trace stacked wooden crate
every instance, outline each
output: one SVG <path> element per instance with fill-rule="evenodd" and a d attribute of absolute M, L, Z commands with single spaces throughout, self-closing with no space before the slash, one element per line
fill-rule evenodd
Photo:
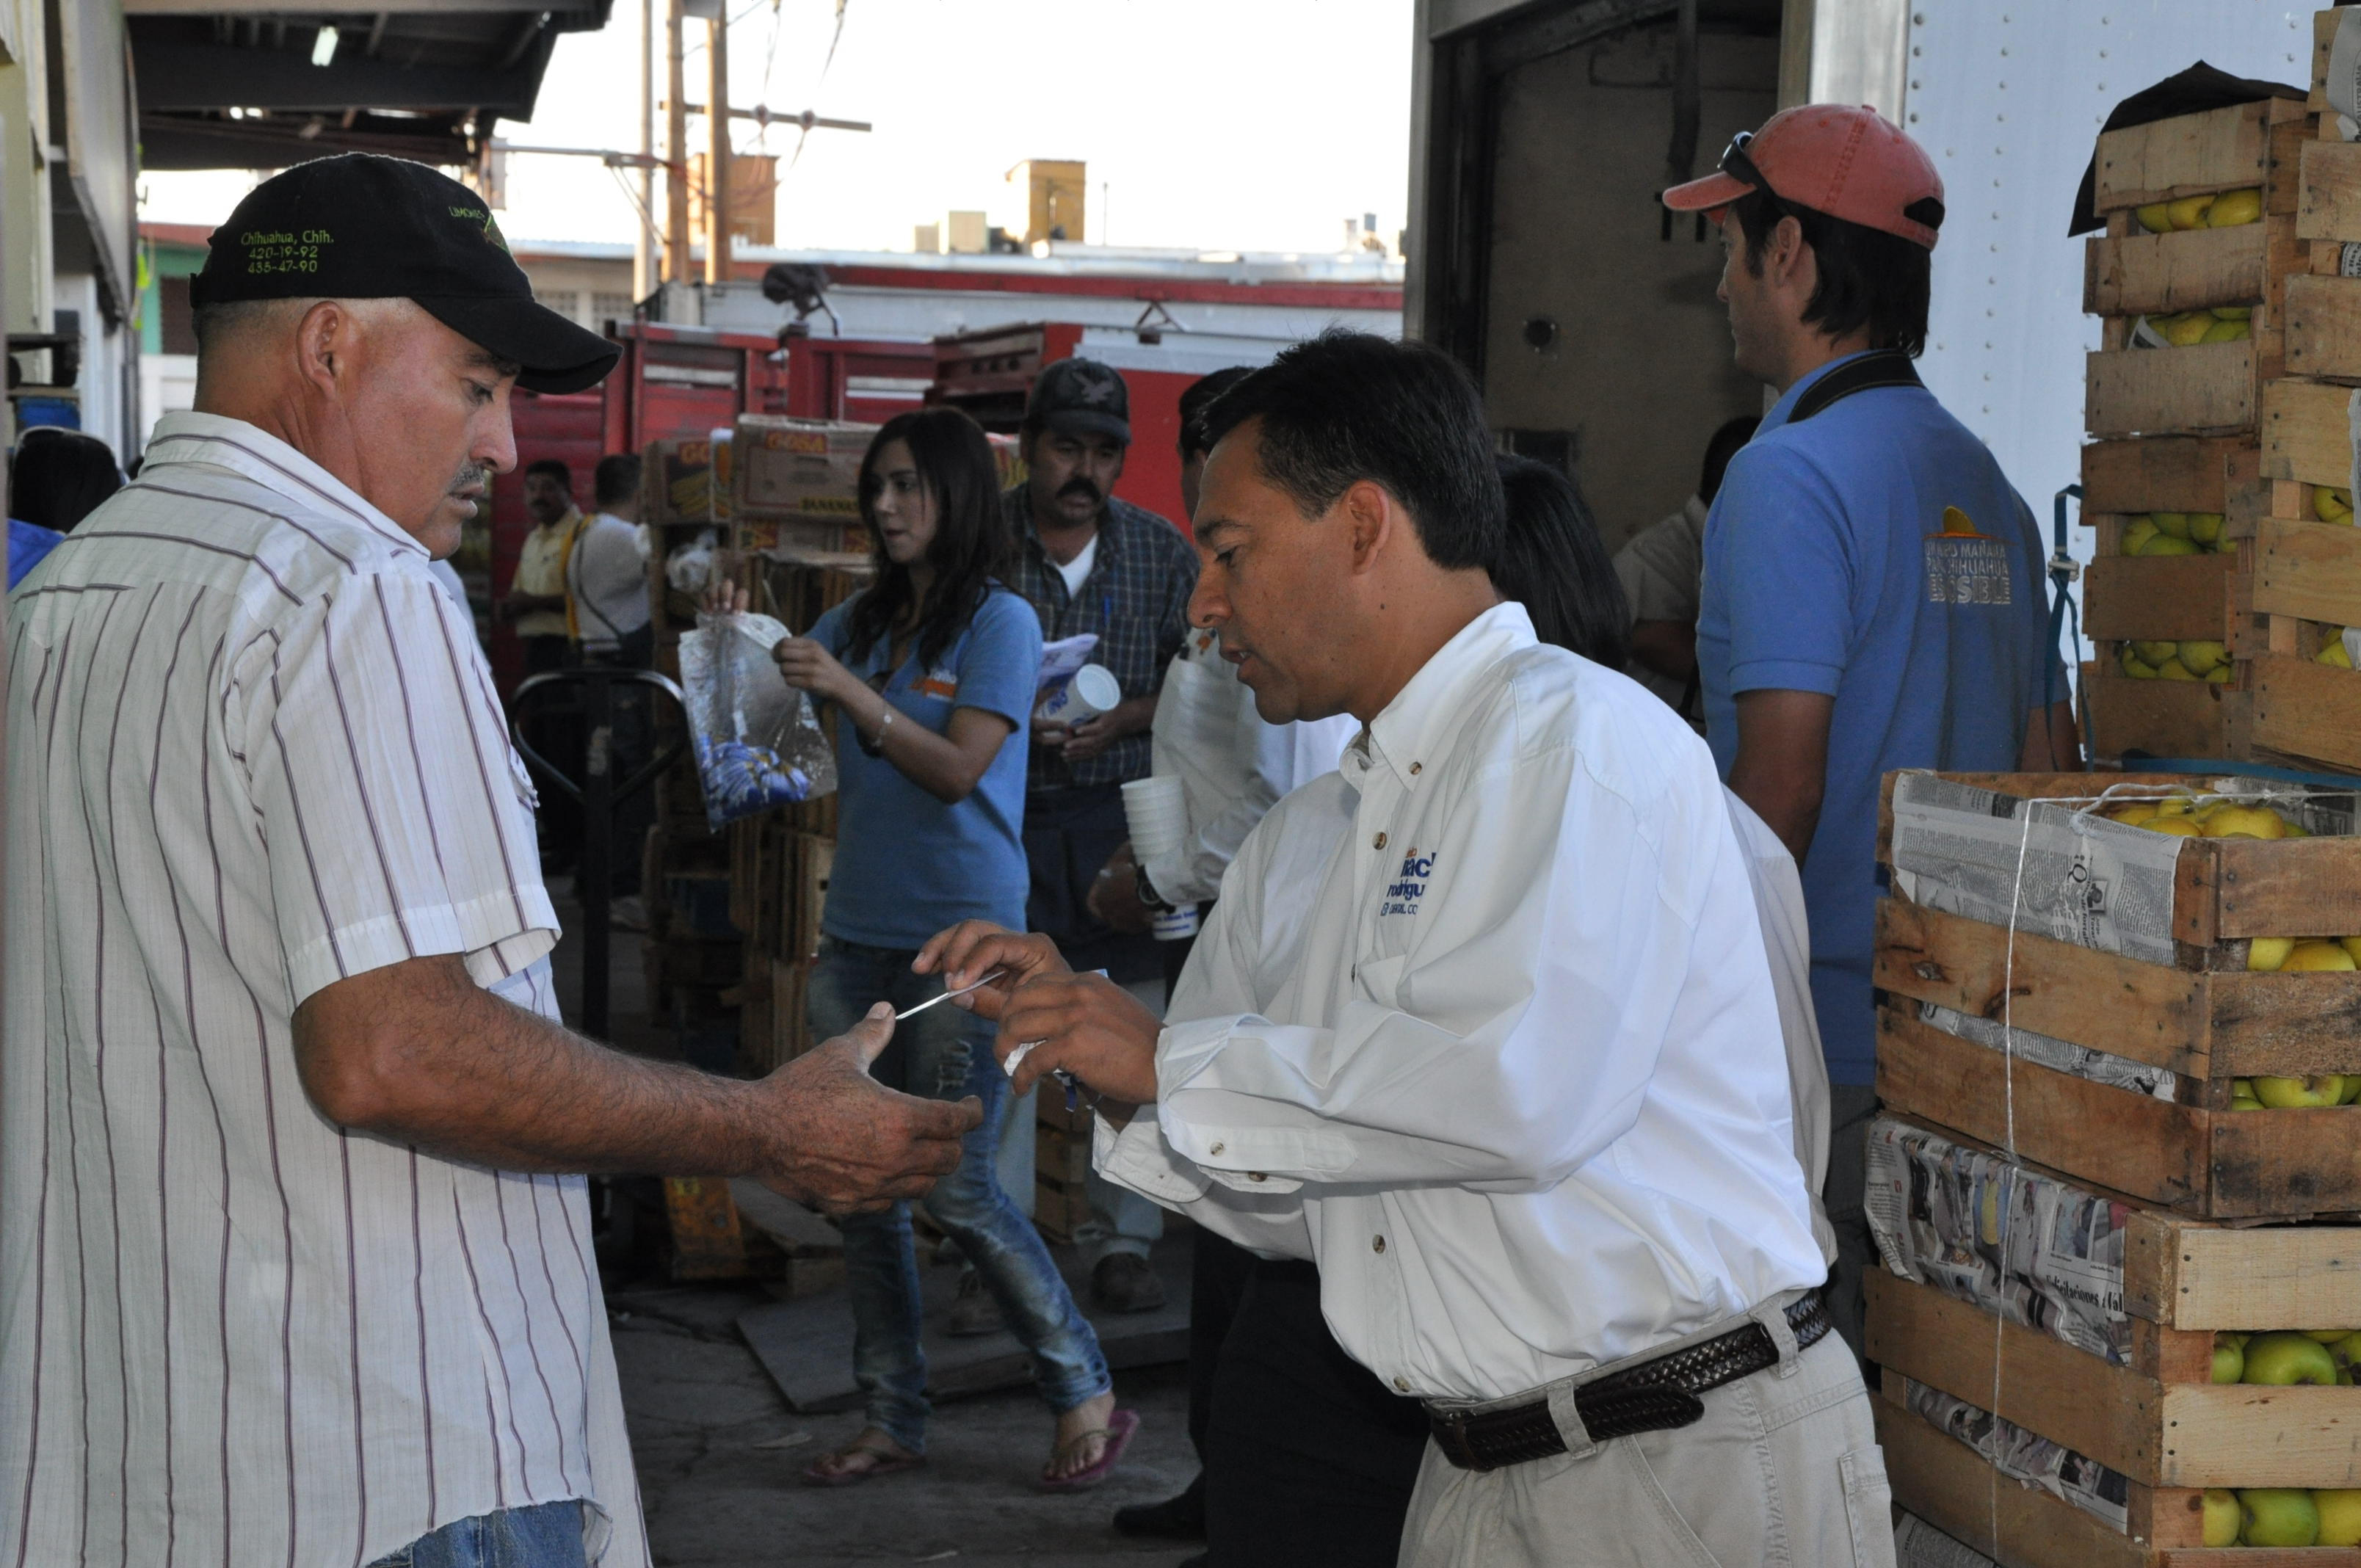
<path fill-rule="evenodd" d="M 2228 656 L 2230 586 L 2240 558 L 2224 532 L 2227 466 L 2256 472 L 2268 389 L 2311 359 L 2309 287 L 2312 259 L 2298 233 L 2299 167 L 2317 122 L 2300 101 L 2274 98 L 2104 133 L 2094 163 L 2094 204 L 2107 229 L 2087 244 L 2084 305 L 2103 321 L 2102 348 L 2087 356 L 2083 519 L 2099 532 L 2084 599 L 2084 623 L 2100 652 L 2084 683 L 2089 738 L 2094 755 L 2224 756 L 2224 694 L 2235 681 Z"/>
<path fill-rule="evenodd" d="M 748 1073 L 767 1072 L 816 1044 L 807 1025 L 805 1003 L 835 850 L 838 797 L 832 793 L 731 825 L 733 917 L 747 938 L 739 992 L 741 1002 L 741 1064 Z M 747 564 L 754 609 L 773 616 L 798 633 L 808 631 L 820 616 L 866 584 L 871 567 L 867 554 L 776 543 Z"/>
<path fill-rule="evenodd" d="M 1089 1201 L 1085 1185 L 1091 1166 L 1093 1114 L 1087 1107 L 1069 1106 L 1063 1087 L 1053 1080 L 1044 1080 L 1036 1094 L 1034 1223 L 1051 1242 L 1071 1242 L 1077 1228 L 1090 1217 Z"/>
<path fill-rule="evenodd" d="M 1932 1269 L 1872 1274 L 1868 1354 L 1884 1370 L 1877 1415 L 1897 1502 L 1969 1544 L 2018 1568 L 2361 1563 L 2353 1548 L 2205 1549 L 2206 1491 L 2361 1487 L 2361 1387 L 2213 1383 L 2215 1333 L 2361 1327 L 2361 1106 L 2236 1110 L 2240 1080 L 2361 1072 L 2361 971 L 2252 972 L 2255 939 L 2361 931 L 2361 837 L 2353 836 L 2353 795 L 2282 797 L 2279 806 L 2312 824 L 2308 838 L 2181 838 L 2166 852 L 2137 828 L 2096 824 L 2081 807 L 2111 786 L 2119 797 L 2211 787 L 2184 774 L 1949 775 L 1958 790 L 1920 779 L 1900 812 L 1891 774 L 1879 844 L 1896 893 L 1879 906 L 1874 978 L 1881 993 L 1877 1078 L 1883 1137 L 1938 1139 L 2040 1197 L 2017 1201 L 1989 1182 L 1965 1199 L 1919 1173 L 1872 1190 L 1872 1212 L 1944 1208 L 1972 1230 Z M 1990 1416 L 2015 1424 L 2002 1446 L 2043 1439 L 2066 1450 L 2063 1467 L 2121 1509 L 2121 1530 L 2056 1491 L 2019 1486 L 1961 1437 L 1985 1437 Z M 2109 923 L 2145 909 L 2150 930 L 2136 958 Z M 1993 1297 L 1962 1299 L 1960 1282 L 1979 1274 L 2008 1280 Z M 1948 1411 L 1948 1430 L 1930 1420 L 1928 1390 Z M 2026 928 L 2036 909 L 2055 936 Z"/>

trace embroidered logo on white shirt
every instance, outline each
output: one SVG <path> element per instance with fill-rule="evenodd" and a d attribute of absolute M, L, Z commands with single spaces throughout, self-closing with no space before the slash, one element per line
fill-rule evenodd
<path fill-rule="evenodd" d="M 1396 880 L 1388 885 L 1379 912 L 1380 916 L 1415 916 L 1426 893 L 1437 857 L 1432 853 L 1422 855 L 1414 846 L 1406 851 Z"/>

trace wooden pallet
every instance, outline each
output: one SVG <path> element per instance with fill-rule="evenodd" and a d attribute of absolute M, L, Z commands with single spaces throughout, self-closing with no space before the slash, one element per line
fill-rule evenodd
<path fill-rule="evenodd" d="M 2136 1343 L 2135 1365 L 2116 1365 L 2039 1331 L 2003 1321 L 1982 1308 L 1879 1269 L 1867 1276 L 1867 1357 L 1883 1367 L 2004 1417 L 2158 1492 L 2259 1486 L 2343 1487 L 2361 1486 L 2361 1392 L 2337 1386 L 2279 1387 L 2210 1382 L 2212 1334 L 2148 1329 Z M 2155 1514 L 2183 1513 L 2166 1499 Z"/>
<path fill-rule="evenodd" d="M 1895 1503 L 2008 1568 L 2354 1568 L 2361 1555 L 2349 1548 L 2204 1550 L 2202 1546 L 2202 1493 L 2181 1489 L 2160 1490 L 2134 1484 L 2127 1499 L 2131 1533 L 2123 1533 L 2056 1497 L 2002 1475 L 1970 1447 L 1934 1427 L 1902 1403 L 1898 1376 L 1872 1405 Z"/>

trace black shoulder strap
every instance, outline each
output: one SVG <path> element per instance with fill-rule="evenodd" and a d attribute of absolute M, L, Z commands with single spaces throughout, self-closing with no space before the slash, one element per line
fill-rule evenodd
<path fill-rule="evenodd" d="M 1882 388 L 1924 387 L 1910 357 L 1898 349 L 1872 351 L 1851 359 L 1816 381 L 1800 398 L 1785 422 L 1790 424 L 1802 422 L 1842 400 L 1860 392 Z"/>

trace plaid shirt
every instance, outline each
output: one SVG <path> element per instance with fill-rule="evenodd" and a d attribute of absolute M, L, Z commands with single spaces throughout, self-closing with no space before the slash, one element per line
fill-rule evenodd
<path fill-rule="evenodd" d="M 1188 633 L 1187 607 L 1200 573 L 1195 550 L 1179 529 L 1158 514 L 1112 497 L 1100 521 L 1093 565 L 1080 593 L 1070 595 L 1061 574 L 1047 556 L 1033 523 L 1027 488 L 1021 483 L 1003 495 L 1005 516 L 1016 543 L 1016 557 L 1005 581 L 1037 610 L 1046 641 L 1095 631 L 1101 639 L 1091 658 L 1115 674 L 1126 699 L 1155 696 Z M 1073 764 L 1038 746 L 1032 749 L 1028 779 L 1031 789 L 1129 782 L 1150 773 L 1150 736 L 1146 730 L 1118 740 L 1099 756 Z"/>

